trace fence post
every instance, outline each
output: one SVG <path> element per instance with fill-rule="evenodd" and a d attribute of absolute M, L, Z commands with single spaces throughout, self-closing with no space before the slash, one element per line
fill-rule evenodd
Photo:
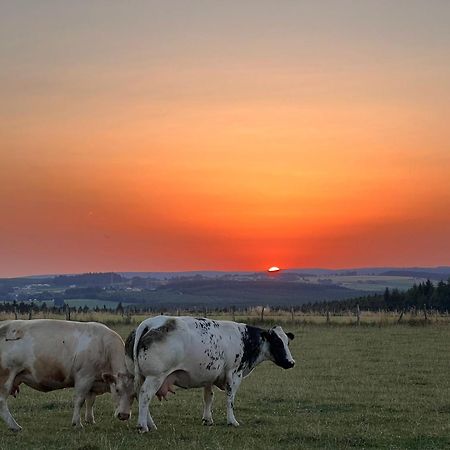
<path fill-rule="evenodd" d="M 290 312 L 291 310 L 291 319 L 293 323 L 294 321 L 294 309 L 292 306 Z"/>
<path fill-rule="evenodd" d="M 358 327 L 360 324 L 360 309 L 359 304 L 357 304 L 356 308 L 357 322 Z"/>
<path fill-rule="evenodd" d="M 232 320 L 235 321 L 235 307 L 233 304 L 232 309 Z"/>
<path fill-rule="evenodd" d="M 65 310 L 66 320 L 70 321 L 71 319 L 71 314 L 70 307 L 67 303 L 65 306 Z"/>
<path fill-rule="evenodd" d="M 428 319 L 427 312 L 427 307 L 425 302 L 424 305 L 424 315 L 425 323 Z"/>
<path fill-rule="evenodd" d="M 401 313 L 397 321 L 397 323 L 398 325 L 401 321 L 403 317 L 405 311 L 404 308 L 401 312 Z"/>
<path fill-rule="evenodd" d="M 265 306 L 263 306 L 261 312 L 261 322 L 264 322 L 264 314 Z"/>
<path fill-rule="evenodd" d="M 33 312 L 32 304 L 29 309 L 28 320 L 32 320 Z"/>
<path fill-rule="evenodd" d="M 14 308 L 14 312 L 15 320 L 19 319 L 18 318 L 17 311 L 17 307 L 15 304 Z"/>
<path fill-rule="evenodd" d="M 328 326 L 330 323 L 330 316 L 328 308 L 326 311 L 326 322 Z"/>

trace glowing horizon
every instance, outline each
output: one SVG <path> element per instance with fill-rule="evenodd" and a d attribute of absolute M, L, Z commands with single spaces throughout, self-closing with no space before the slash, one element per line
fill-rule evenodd
<path fill-rule="evenodd" d="M 275 4 L 265 1 L 221 4 L 152 2 L 135 8 L 116 2 L 93 5 L 44 1 L 35 9 L 16 2 L 9 4 L 0 18 L 1 103 L 0 108 L 0 276 L 101 271 L 263 270 L 275 261 L 282 267 L 450 266 L 450 134 L 448 129 L 450 80 L 448 8 L 438 3 L 409 2 L 407 11 L 399 4 L 378 4 L 330 1 L 319 6 L 314 2 Z"/>

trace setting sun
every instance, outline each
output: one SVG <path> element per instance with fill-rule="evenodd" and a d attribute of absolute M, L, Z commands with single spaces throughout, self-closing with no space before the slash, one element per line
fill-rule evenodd
<path fill-rule="evenodd" d="M 268 269 L 266 270 L 269 272 L 276 272 L 280 271 L 280 268 L 276 267 L 277 266 L 273 266 Z"/>

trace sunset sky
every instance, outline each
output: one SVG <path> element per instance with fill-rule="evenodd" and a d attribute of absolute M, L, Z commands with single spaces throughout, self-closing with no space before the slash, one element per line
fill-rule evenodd
<path fill-rule="evenodd" d="M 262 270 L 268 267 L 328 267 L 450 265 L 450 2 L 446 0 L 338 1 L 96 1 L 13 1 L 0 3 L 0 276 L 98 271 Z"/>

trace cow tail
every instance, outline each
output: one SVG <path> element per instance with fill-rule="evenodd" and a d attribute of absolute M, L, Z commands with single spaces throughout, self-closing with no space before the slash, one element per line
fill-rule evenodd
<path fill-rule="evenodd" d="M 139 391 L 142 383 L 142 376 L 140 372 L 138 357 L 138 353 L 139 343 L 142 336 L 148 331 L 148 325 L 143 326 L 140 324 L 136 331 L 134 344 L 133 349 L 134 373 L 134 382 L 136 395 L 139 395 Z"/>

